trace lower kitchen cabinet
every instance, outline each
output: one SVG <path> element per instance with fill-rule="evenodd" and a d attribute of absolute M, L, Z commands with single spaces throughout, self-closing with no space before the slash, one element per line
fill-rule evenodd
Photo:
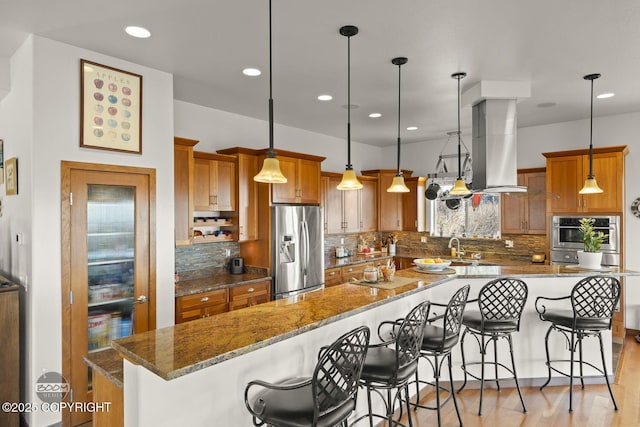
<path fill-rule="evenodd" d="M 332 268 L 326 269 L 324 273 L 325 283 L 325 287 L 335 286 L 343 283 L 342 278 L 342 273 L 340 267 L 335 267 L 337 268 Z"/>
<path fill-rule="evenodd" d="M 228 311 L 228 293 L 227 289 L 220 289 L 191 295 L 187 295 L 176 298 L 176 323 L 182 323 L 188 321 L 206 317 Z"/>
<path fill-rule="evenodd" d="M 229 289 L 229 311 L 247 307 L 267 302 L 270 300 L 271 281 L 266 281 L 262 282 L 254 283 L 233 287 Z"/>
<path fill-rule="evenodd" d="M 396 266 L 396 270 L 400 270 L 407 269 L 413 267 L 413 258 L 396 257 L 394 260 Z"/>

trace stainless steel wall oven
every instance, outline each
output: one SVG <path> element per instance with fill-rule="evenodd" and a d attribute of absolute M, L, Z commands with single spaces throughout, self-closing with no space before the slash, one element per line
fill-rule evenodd
<path fill-rule="evenodd" d="M 584 215 L 582 216 L 552 216 L 550 242 L 551 240 L 550 257 L 552 263 L 564 263 L 569 264 L 578 263 L 577 256 L 577 251 L 584 249 L 579 230 L 580 223 L 580 219 L 586 217 L 593 218 L 596 231 L 601 231 L 608 235 L 601 247 L 603 254 L 602 265 L 615 266 L 620 266 L 620 216 L 602 216 Z"/>

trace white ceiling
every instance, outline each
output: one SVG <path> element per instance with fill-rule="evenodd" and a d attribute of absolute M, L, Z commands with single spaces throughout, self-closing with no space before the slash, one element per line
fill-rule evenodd
<path fill-rule="evenodd" d="M 587 118 L 589 114 L 589 83 L 581 78 L 587 73 L 602 73 L 602 78 L 595 81 L 595 93 L 615 92 L 615 98 L 595 101 L 594 116 L 640 111 L 640 0 L 456 0 L 273 0 L 273 92 L 276 122 L 340 138 L 346 137 L 347 103 L 347 39 L 337 32 L 342 25 L 357 25 L 361 32 L 351 39 L 351 102 L 360 107 L 351 111 L 352 140 L 382 146 L 395 144 L 397 131 L 397 68 L 389 61 L 399 55 L 410 59 L 402 68 L 402 139 L 404 143 L 446 138 L 446 132 L 456 129 L 456 82 L 449 75 L 462 70 L 469 74 L 462 82 L 463 90 L 482 80 L 531 81 L 532 97 L 517 104 L 519 127 Z M 176 99 L 266 120 L 268 116 L 268 2 L 264 0 L 20 0 L 0 0 L 0 56 L 9 58 L 30 32 L 35 34 L 172 73 Z M 126 25 L 142 25 L 152 32 L 151 39 L 135 40 L 122 32 Z M 240 71 L 249 65 L 263 69 L 263 74 L 256 78 L 245 77 Z M 471 128 L 470 109 L 462 110 L 462 129 Z M 315 99 L 321 93 L 331 93 L 335 100 L 323 103 Z M 381 112 L 384 117 L 370 120 L 368 113 Z M 411 124 L 420 127 L 416 132 L 403 130 Z M 542 103 L 556 103 L 553 107 L 539 108 Z"/>

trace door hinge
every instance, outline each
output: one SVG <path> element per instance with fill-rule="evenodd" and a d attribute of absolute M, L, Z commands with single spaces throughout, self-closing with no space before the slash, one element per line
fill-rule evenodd
<path fill-rule="evenodd" d="M 69 194 L 69 202 L 72 207 L 73 204 L 73 194 L 71 191 Z"/>
<path fill-rule="evenodd" d="M 71 403 L 74 402 L 74 396 L 73 389 L 70 389 L 69 395 L 69 397 L 70 395 L 69 400 Z"/>
<path fill-rule="evenodd" d="M 69 304 L 73 304 L 73 291 L 70 291 L 69 294 Z"/>

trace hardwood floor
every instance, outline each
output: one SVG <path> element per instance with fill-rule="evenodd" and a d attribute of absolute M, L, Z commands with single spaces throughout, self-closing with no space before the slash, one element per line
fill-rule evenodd
<path fill-rule="evenodd" d="M 568 386 L 548 386 L 541 392 L 538 387 L 526 387 L 522 389 L 527 413 L 523 413 L 516 388 L 504 388 L 499 392 L 494 388 L 485 388 L 483 403 L 483 415 L 478 417 L 479 390 L 464 390 L 456 395 L 462 418 L 465 427 L 510 427 L 514 426 L 545 427 L 635 427 L 640 426 L 640 346 L 631 335 L 627 335 L 613 389 L 620 411 L 614 410 L 606 385 L 585 385 L 585 389 L 581 390 L 580 385 L 574 385 L 573 405 L 574 409 L 573 413 L 568 413 Z M 435 411 L 419 409 L 413 413 L 413 425 L 416 427 L 437 426 L 437 416 Z M 442 410 L 443 426 L 459 426 L 453 403 L 449 401 Z M 425 395 L 423 402 L 428 401 L 429 397 Z M 405 414 L 402 421 L 407 423 Z"/>

